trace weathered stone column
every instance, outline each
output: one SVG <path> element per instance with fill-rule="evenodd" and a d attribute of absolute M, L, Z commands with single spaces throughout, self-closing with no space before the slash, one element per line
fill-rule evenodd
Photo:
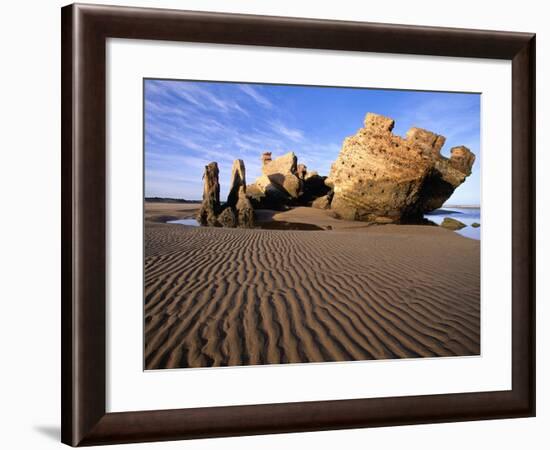
<path fill-rule="evenodd" d="M 262 166 L 266 165 L 267 164 L 272 161 L 272 153 L 270 152 L 265 152 L 261 154 Z"/>
<path fill-rule="evenodd" d="M 235 220 L 237 226 L 247 228 L 253 227 L 254 223 L 254 212 L 250 201 L 246 195 L 246 179 L 245 166 L 243 161 L 239 159 L 234 161 L 232 169 L 230 188 L 227 203 L 227 208 L 231 208 L 234 212 Z"/>
<path fill-rule="evenodd" d="M 232 168 L 229 195 L 228 193 L 227 205 L 234 207 L 236 206 L 239 198 L 239 192 L 242 188 L 246 191 L 246 185 L 245 166 L 243 160 L 239 159 L 234 161 Z"/>
<path fill-rule="evenodd" d="M 203 178 L 203 198 L 201 208 L 198 215 L 198 220 L 201 225 L 215 226 L 217 223 L 216 217 L 220 211 L 220 206 L 219 195 L 220 191 L 219 180 L 219 170 L 216 162 L 212 162 L 205 166 Z"/>

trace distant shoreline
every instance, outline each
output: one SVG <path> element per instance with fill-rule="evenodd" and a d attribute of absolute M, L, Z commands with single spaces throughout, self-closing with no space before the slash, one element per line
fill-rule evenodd
<path fill-rule="evenodd" d="M 200 204 L 202 200 L 191 200 L 174 198 L 154 197 L 145 197 L 145 202 L 152 203 L 174 203 L 195 204 Z"/>
<path fill-rule="evenodd" d="M 177 198 L 161 197 L 145 197 L 144 201 L 150 203 L 171 203 L 194 204 L 200 204 L 202 200 L 190 200 L 181 198 L 181 199 Z M 474 209 L 480 209 L 480 205 L 462 205 L 448 204 L 450 205 L 444 204 L 440 209 L 451 208 Z"/>

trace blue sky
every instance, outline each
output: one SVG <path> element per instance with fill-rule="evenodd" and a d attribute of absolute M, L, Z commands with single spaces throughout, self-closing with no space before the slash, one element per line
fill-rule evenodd
<path fill-rule="evenodd" d="M 480 148 L 480 94 L 473 94 L 346 88 L 159 80 L 145 80 L 145 196 L 200 199 L 202 195 L 202 175 L 205 164 L 216 160 L 220 168 L 221 199 L 226 199 L 233 160 L 242 158 L 245 162 L 247 182 L 252 183 L 261 173 L 260 156 L 263 151 L 271 151 L 274 158 L 292 150 L 296 153 L 299 162 L 323 175 L 328 175 L 331 163 L 336 159 L 345 137 L 355 134 L 362 125 L 367 111 L 391 117 L 395 120 L 394 133 L 403 136 L 410 127 L 415 126 L 444 135 L 447 139 L 441 154 L 448 156 L 451 147 L 464 144 L 477 155 L 472 175 L 455 192 L 447 204 L 478 205 L 480 196 Z"/>

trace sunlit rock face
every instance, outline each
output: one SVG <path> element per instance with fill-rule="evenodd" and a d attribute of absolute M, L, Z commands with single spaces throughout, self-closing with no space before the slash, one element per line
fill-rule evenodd
<path fill-rule="evenodd" d="M 229 195 L 226 203 L 226 209 L 231 209 L 234 213 L 236 227 L 246 228 L 250 228 L 254 226 L 254 212 L 251 203 L 246 194 L 246 183 L 245 166 L 243 161 L 239 159 L 234 161 L 232 168 L 232 170 Z"/>
<path fill-rule="evenodd" d="M 394 121 L 390 118 L 368 112 L 363 126 L 355 135 L 346 138 L 336 161 L 332 164 L 329 176 L 324 182 L 334 190 L 330 208 L 344 219 L 384 223 L 395 223 L 419 220 L 424 213 L 441 207 L 454 191 L 470 174 L 476 156 L 464 146 L 451 148 L 451 158 L 446 158 L 439 154 L 446 138 L 421 128 L 410 128 L 405 138 L 393 134 Z"/>
<path fill-rule="evenodd" d="M 247 194 L 255 208 L 269 208 L 280 209 L 292 204 L 301 195 L 303 182 L 298 176 L 297 156 L 292 151 L 273 160 L 270 152 L 264 152 L 261 157 L 262 165 L 262 175 L 255 180 L 255 182 L 247 187 Z"/>
<path fill-rule="evenodd" d="M 324 183 L 325 177 L 320 176 L 315 172 L 309 171 L 304 164 L 298 164 L 298 159 L 294 152 L 289 152 L 274 159 L 271 152 L 265 152 L 261 155 L 262 167 L 262 175 L 255 180 L 251 185 L 247 186 L 247 195 L 255 208 L 284 209 L 293 206 L 310 206 L 313 201 L 319 197 L 326 195 L 331 189 Z"/>
<path fill-rule="evenodd" d="M 246 192 L 246 179 L 245 166 L 243 160 L 238 159 L 233 162 L 230 183 L 229 188 L 229 192 L 226 204 L 231 207 L 235 207 L 238 201 L 241 192 Z"/>
<path fill-rule="evenodd" d="M 217 216 L 220 212 L 220 204 L 219 197 L 220 193 L 219 176 L 219 169 L 216 162 L 212 162 L 205 166 L 205 170 L 203 176 L 203 197 L 201 207 L 199 211 L 197 219 L 201 225 L 210 226 L 215 226 L 217 223 Z"/>
<path fill-rule="evenodd" d="M 271 183 L 283 189 L 291 199 L 296 199 L 300 196 L 302 184 L 298 174 L 297 156 L 292 152 L 290 152 L 273 160 L 267 161 L 262 165 L 262 174 L 268 177 Z"/>

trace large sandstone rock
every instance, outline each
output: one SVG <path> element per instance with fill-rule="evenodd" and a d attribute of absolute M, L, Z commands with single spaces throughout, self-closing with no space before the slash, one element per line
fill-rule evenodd
<path fill-rule="evenodd" d="M 346 138 L 336 161 L 332 164 L 329 176 L 324 182 L 334 190 L 330 208 L 341 217 L 347 219 L 383 223 L 408 221 L 421 219 L 423 213 L 439 208 L 470 173 L 476 156 L 465 147 L 456 147 L 451 150 L 451 158 L 446 158 L 440 155 L 440 151 L 445 141 L 444 137 L 423 129 L 411 128 L 405 138 L 392 134 L 394 120 L 369 112 L 365 119 L 364 127 L 353 136 Z"/>
<path fill-rule="evenodd" d="M 212 162 L 205 166 L 205 170 L 203 176 L 203 198 L 197 219 L 201 225 L 210 226 L 215 226 L 217 223 L 217 216 L 220 211 L 220 206 L 219 195 L 220 191 L 219 180 L 219 170 L 216 162 Z"/>

